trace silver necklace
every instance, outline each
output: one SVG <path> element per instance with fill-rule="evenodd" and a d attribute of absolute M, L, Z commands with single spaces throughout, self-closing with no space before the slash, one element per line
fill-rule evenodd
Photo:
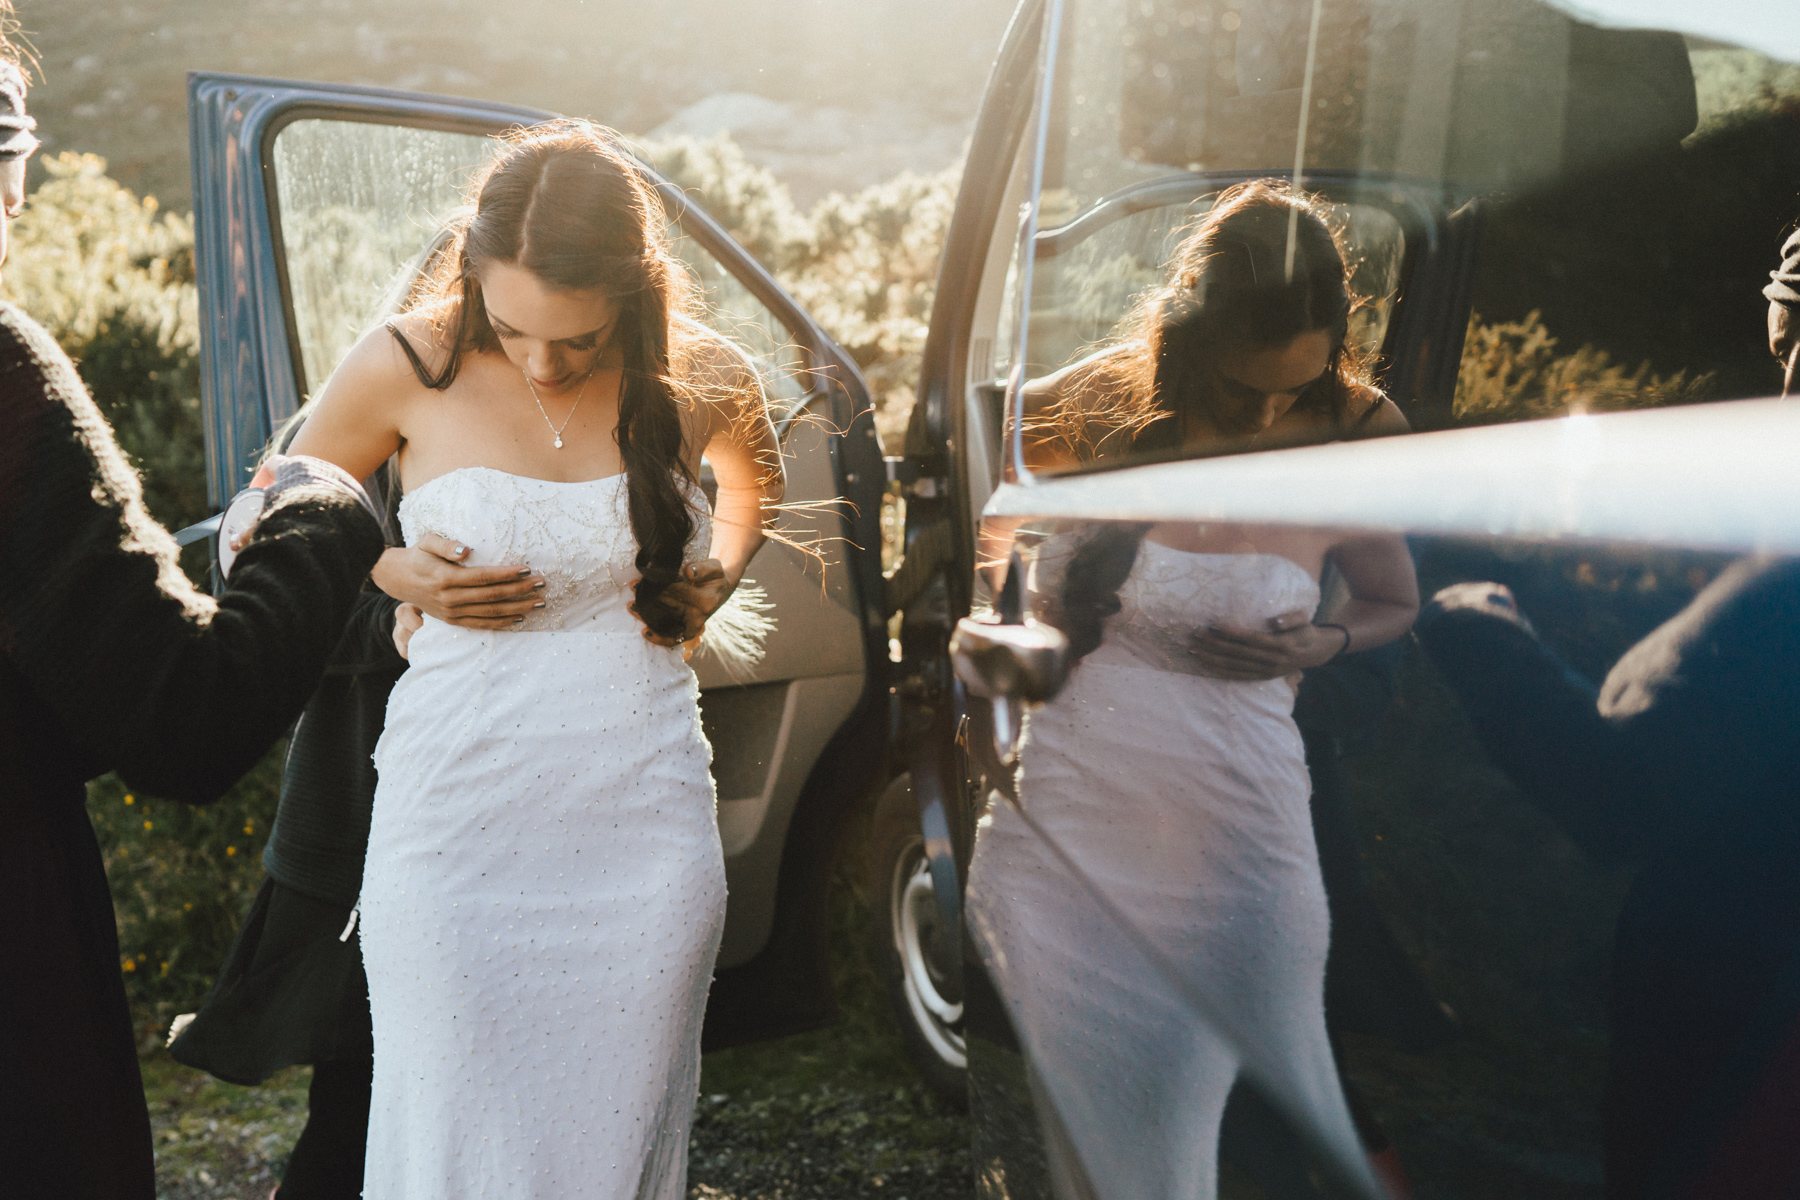
<path fill-rule="evenodd" d="M 553 425 L 544 409 L 533 382 L 528 374 L 524 375 L 529 389 L 544 421 L 553 434 L 553 448 L 560 449 L 564 446 L 562 434 L 572 419 L 584 396 L 586 387 L 594 371 L 592 366 L 586 376 L 568 415 L 560 428 Z"/>

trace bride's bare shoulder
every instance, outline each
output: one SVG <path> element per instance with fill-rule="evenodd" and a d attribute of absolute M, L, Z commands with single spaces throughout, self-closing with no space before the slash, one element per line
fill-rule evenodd
<path fill-rule="evenodd" d="M 333 372 L 321 393 L 326 396 L 398 398 L 425 390 L 425 382 L 414 362 L 415 355 L 425 374 L 435 376 L 441 373 L 449 358 L 448 333 L 423 313 L 404 313 L 371 328 L 362 335 Z"/>

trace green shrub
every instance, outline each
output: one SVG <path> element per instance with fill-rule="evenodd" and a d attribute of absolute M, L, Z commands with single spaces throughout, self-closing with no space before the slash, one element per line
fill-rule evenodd
<path fill-rule="evenodd" d="M 89 784 L 87 809 L 98 837 L 117 915 L 122 969 L 140 1043 L 147 1048 L 161 1043 L 172 1016 L 199 1006 L 262 879 L 261 852 L 277 804 L 282 748 L 279 744 L 218 803 L 202 807 L 157 799 L 134 791 L 113 774 Z"/>
<path fill-rule="evenodd" d="M 640 151 L 666 176 L 683 188 L 757 258 L 852 356 L 869 380 L 884 442 L 895 447 L 913 403 L 941 252 L 955 198 L 960 168 L 923 177 L 909 172 L 850 196 L 833 193 L 807 214 L 799 213 L 786 189 L 768 170 L 752 165 L 727 135 L 708 140 L 685 138 L 641 145 Z"/>
<path fill-rule="evenodd" d="M 44 163 L 50 178 L 34 192 L 11 230 L 11 244 L 3 275 L 4 295 L 44 325 L 72 358 L 123 447 L 144 478 L 146 502 L 156 519 L 175 529 L 207 516 L 199 391 L 199 344 L 191 217 L 161 213 L 154 198 L 139 199 L 105 174 L 105 161 L 96 156 L 65 153 Z"/>
<path fill-rule="evenodd" d="M 1470 316 L 1452 409 L 1458 421 L 1476 424 L 1692 403 L 1709 397 L 1713 380 L 1710 374 L 1690 378 L 1684 369 L 1666 377 L 1654 374 L 1648 361 L 1631 370 L 1613 362 L 1607 353 L 1585 345 L 1572 354 L 1557 355 L 1557 344 L 1534 311 L 1518 322 L 1481 323 L 1478 313 Z"/>

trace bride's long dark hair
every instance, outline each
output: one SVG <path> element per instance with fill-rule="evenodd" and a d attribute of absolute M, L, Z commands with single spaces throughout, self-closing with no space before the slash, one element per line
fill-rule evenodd
<path fill-rule="evenodd" d="M 473 182 L 474 211 L 452 226 L 452 240 L 406 310 L 427 316 L 449 356 L 425 384 L 438 390 L 451 386 L 467 353 L 501 350 L 485 309 L 478 271 L 488 263 L 506 263 L 525 269 L 555 289 L 603 291 L 620 306 L 614 337 L 624 357 L 616 436 L 626 477 L 631 527 L 638 547 L 635 608 L 647 628 L 661 636 L 680 636 L 683 616 L 662 595 L 679 576 L 685 548 L 695 529 L 695 515 L 678 482 L 694 483 L 683 445 L 682 409 L 695 402 L 686 361 L 693 348 L 697 301 L 691 279 L 672 252 L 659 199 L 648 180 L 607 129 L 585 122 L 565 119 L 508 134 L 502 152 Z"/>
<path fill-rule="evenodd" d="M 1349 317 L 1355 307 L 1345 257 L 1324 202 L 1276 179 L 1236 185 L 1222 193 L 1173 254 L 1165 284 L 1139 302 L 1121 325 L 1114 352 L 1089 356 L 1088 378 L 1073 381 L 1067 392 L 1082 399 L 1083 411 L 1049 410 L 1026 433 L 1043 440 L 1061 440 L 1076 454 L 1116 437 L 1134 454 L 1171 453 L 1182 447 L 1188 421 L 1207 416 L 1212 381 L 1205 367 L 1225 345 L 1280 346 L 1309 331 L 1327 330 L 1333 347 L 1327 372 L 1295 401 L 1294 411 L 1315 412 L 1340 436 L 1362 410 L 1382 397 L 1371 385 L 1368 361 L 1348 339 Z M 1119 591 L 1130 574 L 1149 524 L 1104 524 L 1074 551 L 1068 564 L 1053 618 L 1064 630 L 1078 659 L 1099 646 L 1104 619 L 1120 611 Z"/>

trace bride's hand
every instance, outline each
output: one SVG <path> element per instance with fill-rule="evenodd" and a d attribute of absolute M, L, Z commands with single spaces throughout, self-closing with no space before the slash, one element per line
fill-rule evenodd
<path fill-rule="evenodd" d="M 1218 625 L 1196 633 L 1190 648 L 1209 676 L 1236 681 L 1259 681 L 1294 675 L 1332 660 L 1344 649 L 1345 637 L 1340 629 L 1312 625 L 1309 612 L 1295 611 L 1270 619 L 1266 631 Z"/>
<path fill-rule="evenodd" d="M 706 620 L 727 601 L 737 585 L 726 573 L 719 559 L 709 559 L 683 566 L 680 578 L 663 591 L 663 599 L 681 613 L 683 618 L 683 635 L 678 638 L 655 634 L 646 625 L 643 636 L 655 644 L 668 647 L 684 645 L 690 653 L 694 644 L 703 632 Z M 630 605 L 630 611 L 637 616 L 635 605 Z"/>
<path fill-rule="evenodd" d="M 544 578 L 521 566 L 465 567 L 460 564 L 471 554 L 468 546 L 429 534 L 412 547 L 387 549 L 370 574 L 381 591 L 449 624 L 482 629 L 509 629 L 538 607 L 543 607 Z"/>
<path fill-rule="evenodd" d="M 392 635 L 395 646 L 402 659 L 407 659 L 410 637 L 423 625 L 423 615 L 418 606 L 403 602 L 397 608 L 395 614 L 395 623 Z"/>

